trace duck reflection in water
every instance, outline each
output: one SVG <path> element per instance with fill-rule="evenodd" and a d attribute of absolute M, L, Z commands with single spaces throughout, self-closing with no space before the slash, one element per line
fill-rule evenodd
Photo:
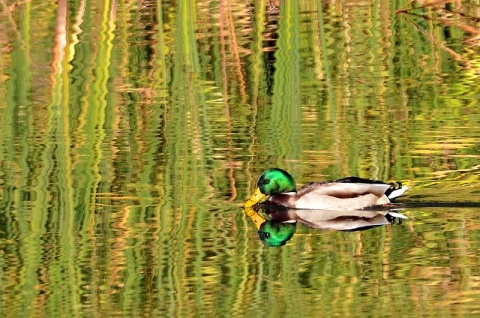
<path fill-rule="evenodd" d="M 399 225 L 406 216 L 394 211 L 377 209 L 369 210 L 345 211 L 333 210 L 291 209 L 274 205 L 257 206 L 245 208 L 245 213 L 253 222 L 258 231 L 259 237 L 267 246 L 282 246 L 293 237 L 296 231 L 297 222 L 311 228 L 326 230 L 351 231 L 358 231 L 365 230 L 380 226 L 392 224 L 398 219 Z M 266 214 L 270 219 L 264 218 L 259 212 Z"/>

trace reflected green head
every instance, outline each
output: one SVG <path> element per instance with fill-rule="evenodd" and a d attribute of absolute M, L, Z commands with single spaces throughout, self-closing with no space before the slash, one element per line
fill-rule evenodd
<path fill-rule="evenodd" d="M 257 185 L 262 193 L 266 195 L 270 195 L 296 191 L 296 186 L 294 178 L 287 172 L 285 170 L 277 168 L 272 168 L 263 172 L 260 176 L 257 182 Z"/>
<path fill-rule="evenodd" d="M 296 223 L 282 223 L 267 221 L 260 226 L 260 230 L 258 232 L 260 238 L 266 245 L 270 246 L 274 246 L 276 247 L 285 245 L 287 241 L 292 238 L 296 230 Z"/>

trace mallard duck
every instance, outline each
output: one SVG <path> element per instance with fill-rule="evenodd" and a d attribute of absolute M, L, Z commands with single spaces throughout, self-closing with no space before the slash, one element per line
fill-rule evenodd
<path fill-rule="evenodd" d="M 295 209 L 341 210 L 359 210 L 367 207 L 387 205 L 394 199 L 402 195 L 408 188 L 400 183 L 394 184 L 388 184 L 381 181 L 365 179 L 356 177 L 350 177 L 332 181 L 311 183 L 304 186 L 297 190 L 295 180 L 287 171 L 277 168 L 272 168 L 263 172 L 257 180 L 257 187 L 255 191 L 245 203 L 244 208 L 250 208 L 259 202 L 264 198 L 268 196 L 268 203 Z"/>

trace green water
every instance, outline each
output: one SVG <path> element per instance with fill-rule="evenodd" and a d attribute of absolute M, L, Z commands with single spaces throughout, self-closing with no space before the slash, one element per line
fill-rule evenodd
<path fill-rule="evenodd" d="M 480 312 L 480 84 L 479 8 L 475 1 L 446 2 L 424 7 L 409 1 L 314 2 L 310 1 L 68 1 L 48 2 L 7 0 L 0 2 L 0 147 L 0 317 L 228 317 L 259 316 L 276 317 L 478 316 Z M 401 182 L 412 187 L 401 201 L 406 204 L 406 221 L 359 232 L 322 231 L 298 224 L 293 238 L 283 247 L 268 247 L 260 241 L 254 225 L 241 208 L 261 171 L 274 166 L 285 168 L 299 183 L 351 176 Z"/>

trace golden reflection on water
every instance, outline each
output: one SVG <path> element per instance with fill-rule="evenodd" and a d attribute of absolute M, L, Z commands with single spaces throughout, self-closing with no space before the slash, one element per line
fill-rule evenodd
<path fill-rule="evenodd" d="M 477 315 L 480 310 L 478 172 L 480 108 L 478 102 L 478 34 L 474 28 L 479 6 L 469 1 L 412 7 L 417 3 L 362 3 L 262 2 L 138 2 L 16 3 L 6 1 L 0 14 L 0 132 L 0 316 L 30 316 L 275 316 L 353 316 L 392 313 L 404 315 Z M 296 223 L 295 232 L 286 245 L 272 249 L 258 240 L 258 231 L 240 208 L 262 170 L 274 166 L 284 167 L 304 183 L 353 175 L 375 179 L 400 180 L 414 186 L 405 198 L 407 221 L 359 232 L 320 231 Z"/>

